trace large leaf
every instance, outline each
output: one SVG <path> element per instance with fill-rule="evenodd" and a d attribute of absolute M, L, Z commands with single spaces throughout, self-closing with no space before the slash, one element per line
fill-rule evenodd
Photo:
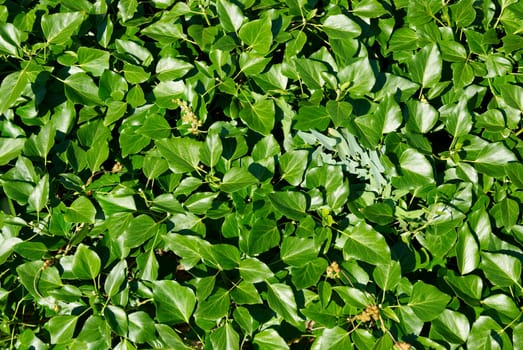
<path fill-rule="evenodd" d="M 280 212 L 284 215 L 291 219 L 296 220 L 300 220 L 306 217 L 307 204 L 307 200 L 304 194 L 300 192 L 294 192 L 289 191 L 285 192 L 278 192 L 270 193 L 268 196 L 273 206 Z"/>
<path fill-rule="evenodd" d="M 413 287 L 411 296 L 408 304 L 416 315 L 423 321 L 431 321 L 440 315 L 447 305 L 451 298 L 450 296 L 442 292 L 438 288 L 420 281 L 418 281 Z"/>
<path fill-rule="evenodd" d="M 495 285 L 502 287 L 509 287 L 517 284 L 521 289 L 521 277 L 522 267 L 521 260 L 513 256 L 501 253 L 497 253 L 481 252 L 481 265 L 483 272 L 489 281 L 490 281 Z"/>
<path fill-rule="evenodd" d="M 99 275 L 101 268 L 101 262 L 100 258 L 97 253 L 87 246 L 81 243 L 77 248 L 77 249 L 73 257 L 72 264 L 72 272 L 76 278 L 81 279 L 93 279 Z"/>
<path fill-rule="evenodd" d="M 247 104 L 240 112 L 240 116 L 243 121 L 253 130 L 258 132 L 263 135 L 268 135 L 272 130 L 274 126 L 275 120 L 275 108 L 273 100 L 269 99 L 264 99 L 251 103 Z"/>
<path fill-rule="evenodd" d="M 159 150 L 163 157 L 168 161 L 169 167 L 174 173 L 180 173 L 191 172 L 198 169 L 200 148 L 201 148 L 201 144 L 194 140 L 186 138 L 171 138 L 163 140 L 158 140 L 156 143 Z"/>
<path fill-rule="evenodd" d="M 43 33 L 48 43 L 57 44 L 62 44 L 70 40 L 72 35 L 76 32 L 85 18 L 85 14 L 82 12 L 59 12 L 61 13 L 49 14 L 43 14 L 41 21 L 41 25 Z"/>
<path fill-rule="evenodd" d="M 442 60 L 440 52 L 436 44 L 428 45 L 422 48 L 417 54 L 413 56 L 409 63 L 409 70 L 412 80 L 420 84 L 424 87 L 432 87 L 440 81 L 442 72 Z"/>
<path fill-rule="evenodd" d="M 272 40 L 271 21 L 269 17 L 265 17 L 264 19 L 260 19 L 248 22 L 242 25 L 240 29 L 238 34 L 241 40 L 251 49 L 255 52 L 262 54 L 266 54 L 269 50 L 271 46 Z"/>
<path fill-rule="evenodd" d="M 268 284 L 268 288 L 267 301 L 272 310 L 273 310 L 280 316 L 289 323 L 297 326 L 303 321 L 297 312 L 297 306 L 293 290 L 287 285 L 279 283 L 275 283 L 273 284 Z"/>
<path fill-rule="evenodd" d="M 77 104 L 88 105 L 97 105 L 102 103 L 102 102 L 99 96 L 98 88 L 95 84 L 93 80 L 87 74 L 83 73 L 75 73 L 67 78 L 63 81 L 65 94 L 69 100 Z"/>
<path fill-rule="evenodd" d="M 347 257 L 352 257 L 365 262 L 376 265 L 379 264 L 389 264 L 391 257 L 390 249 L 387 244 L 383 236 L 369 225 L 363 222 L 361 222 L 356 226 L 345 231 L 346 242 L 343 248 L 344 255 Z"/>
<path fill-rule="evenodd" d="M 196 298 L 193 291 L 187 287 L 181 286 L 178 282 L 169 280 L 164 280 L 162 281 L 155 281 L 152 288 L 153 298 L 156 308 L 156 318 L 159 322 L 172 324 L 185 322 L 188 323 L 196 304 Z"/>
<path fill-rule="evenodd" d="M 248 186 L 256 184 L 257 180 L 249 171 L 244 168 L 233 167 L 225 173 L 220 187 L 223 191 L 229 193 L 238 191 Z"/>

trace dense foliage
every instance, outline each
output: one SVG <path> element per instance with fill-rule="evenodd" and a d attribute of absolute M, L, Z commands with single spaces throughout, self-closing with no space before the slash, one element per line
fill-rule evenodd
<path fill-rule="evenodd" d="M 137 348 L 206 349 L 419 349 L 521 349 L 523 345 L 522 302 L 523 223 L 520 210 L 523 199 L 522 85 L 523 1 L 367 0 L 356 1 L 272 0 L 113 0 L 0 0 L 0 331 L 2 348 L 35 349 L 133 349 Z"/>

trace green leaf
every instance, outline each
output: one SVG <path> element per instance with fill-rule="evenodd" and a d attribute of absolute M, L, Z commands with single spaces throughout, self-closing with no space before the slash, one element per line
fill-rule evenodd
<path fill-rule="evenodd" d="M 263 55 L 269 52 L 272 42 L 272 33 L 271 28 L 272 26 L 270 18 L 268 16 L 264 18 L 244 23 L 238 32 L 239 38 L 255 52 Z"/>
<path fill-rule="evenodd" d="M 104 289 L 107 295 L 111 297 L 122 291 L 121 290 L 127 277 L 127 264 L 126 260 L 121 260 L 112 268 L 110 272 L 107 276 L 104 285 Z"/>
<path fill-rule="evenodd" d="M 64 216 L 65 222 L 78 223 L 94 223 L 96 214 L 96 209 L 92 203 L 87 197 L 82 196 L 73 201 L 67 210 Z"/>
<path fill-rule="evenodd" d="M 101 268 L 101 261 L 97 253 L 85 245 L 81 243 L 77 248 L 76 252 L 73 256 L 71 269 L 75 277 L 79 279 L 93 279 L 99 275 Z"/>
<path fill-rule="evenodd" d="M 378 0 L 362 0 L 355 5 L 352 12 L 361 17 L 372 18 L 376 18 L 380 17 L 388 12 Z"/>
<path fill-rule="evenodd" d="M 505 169 L 510 180 L 516 187 L 516 188 L 523 189 L 523 164 L 519 163 L 509 163 L 511 164 L 506 164 Z"/>
<path fill-rule="evenodd" d="M 135 343 L 142 343 L 151 342 L 157 339 L 156 334 L 155 323 L 147 313 L 143 311 L 137 311 L 128 315 L 128 336 L 131 341 Z"/>
<path fill-rule="evenodd" d="M 36 298 L 41 298 L 42 295 L 48 295 L 49 291 L 59 288 L 63 285 L 57 268 L 53 266 L 43 269 L 44 261 L 32 261 L 20 265 L 16 267 L 16 272 L 22 284 L 28 292 Z"/>
<path fill-rule="evenodd" d="M 186 61 L 179 59 L 171 57 L 164 57 L 159 60 L 156 66 L 156 73 L 159 80 L 162 81 L 176 80 L 181 78 L 185 76 L 190 70 L 194 68 L 192 64 Z"/>
<path fill-rule="evenodd" d="M 18 156 L 24 147 L 25 139 L 0 138 L 0 166 L 7 165 L 10 161 Z"/>
<path fill-rule="evenodd" d="M 61 13 L 49 14 L 43 14 L 41 21 L 41 27 L 48 44 L 63 44 L 70 40 L 74 33 L 77 31 L 84 20 L 85 16 L 84 12 L 59 12 Z"/>
<path fill-rule="evenodd" d="M 480 266 L 487 279 L 494 285 L 502 287 L 510 287 L 517 284 L 521 289 L 521 282 L 520 284 L 522 268 L 521 260 L 513 256 L 501 253 L 497 253 L 481 252 L 481 262 Z"/>
<path fill-rule="evenodd" d="M 290 236 L 284 238 L 281 245 L 280 256 L 283 261 L 287 264 L 293 266 L 301 266 L 308 262 L 317 257 L 318 251 L 314 240 L 309 238 L 302 238 Z"/>
<path fill-rule="evenodd" d="M 198 302 L 198 307 L 195 313 L 195 319 L 198 326 L 204 329 L 211 329 L 216 325 L 217 321 L 226 316 L 229 310 L 231 301 L 229 291 L 222 289 L 221 288 L 206 300 Z"/>
<path fill-rule="evenodd" d="M 223 152 L 223 147 L 221 139 L 218 134 L 211 133 L 207 135 L 204 146 L 200 150 L 200 156 L 202 163 L 212 168 L 218 163 Z"/>
<path fill-rule="evenodd" d="M 450 10 L 452 19 L 457 26 L 461 28 L 464 28 L 468 26 L 473 23 L 476 16 L 476 11 L 473 6 L 473 0 L 464 0 L 456 3 L 450 6 Z"/>
<path fill-rule="evenodd" d="M 395 219 L 393 215 L 395 210 L 388 204 L 384 203 L 377 203 L 363 208 L 362 212 L 365 217 L 372 222 L 376 223 L 380 225 L 386 225 L 394 221 Z"/>
<path fill-rule="evenodd" d="M 212 348 L 217 349 L 228 349 L 232 350 L 239 349 L 240 343 L 239 335 L 233 327 L 231 322 L 227 322 L 222 326 L 220 327 L 211 334 L 210 339 L 212 346 Z"/>
<path fill-rule="evenodd" d="M 322 131 L 326 130 L 329 125 L 331 117 L 324 106 L 301 106 L 295 118 L 296 122 L 297 123 L 293 126 L 297 129 L 307 131 L 311 129 Z"/>
<path fill-rule="evenodd" d="M 257 101 L 252 104 L 250 103 L 244 106 L 239 115 L 242 120 L 248 127 L 257 132 L 263 135 L 266 135 L 270 134 L 274 127 L 275 121 L 275 108 L 274 103 L 272 99 L 264 99 Z"/>
<path fill-rule="evenodd" d="M 407 104 L 409 112 L 409 118 L 407 124 L 409 127 L 415 131 L 423 134 L 428 132 L 434 127 L 438 120 L 439 115 L 435 108 L 428 103 L 415 100 L 409 100 Z"/>
<path fill-rule="evenodd" d="M 187 287 L 181 286 L 178 282 L 169 280 L 164 280 L 160 281 L 154 281 L 152 286 L 153 298 L 156 309 L 156 318 L 158 322 L 173 324 L 181 323 L 183 322 L 188 323 L 196 304 L 196 298 L 193 291 Z"/>
<path fill-rule="evenodd" d="M 294 186 L 298 186 L 302 181 L 308 162 L 309 152 L 305 150 L 292 150 L 282 155 L 278 160 L 282 172 L 281 179 L 285 179 L 288 183 Z"/>
<path fill-rule="evenodd" d="M 474 158 L 469 160 L 474 163 L 475 168 L 479 171 L 491 176 L 503 176 L 505 172 L 503 167 L 510 162 L 516 162 L 517 160 L 513 152 L 508 149 L 500 142 L 490 143 L 481 149 L 478 155 Z"/>
<path fill-rule="evenodd" d="M 376 283 L 382 290 L 386 291 L 390 290 L 394 290 L 396 286 L 400 283 L 401 275 L 401 265 L 396 261 L 392 260 L 389 264 L 383 264 L 377 265 L 373 272 L 373 278 Z"/>
<path fill-rule="evenodd" d="M 337 39 L 344 39 L 358 37 L 362 31 L 359 25 L 345 15 L 341 14 L 327 16 L 326 20 L 323 23 L 323 28 L 325 32 L 330 38 Z"/>
<path fill-rule="evenodd" d="M 279 283 L 267 284 L 268 290 L 267 301 L 271 309 L 274 311 L 285 320 L 291 324 L 296 326 L 300 325 L 303 321 L 297 312 L 297 307 L 294 294 L 291 288 L 287 285 Z"/>
<path fill-rule="evenodd" d="M 350 338 L 350 333 L 340 327 L 336 327 L 332 328 L 325 328 L 321 334 L 315 340 L 311 347 L 311 350 L 334 350 L 353 349 L 353 345 Z"/>
<path fill-rule="evenodd" d="M 495 219 L 497 227 L 505 228 L 506 230 L 510 230 L 513 226 L 517 224 L 520 212 L 518 203 L 514 200 L 510 198 L 506 197 L 500 201 L 493 206 L 491 212 L 492 215 Z"/>
<path fill-rule="evenodd" d="M 226 0 L 217 0 L 216 5 L 219 20 L 223 28 L 227 32 L 237 32 L 246 18 L 244 16 L 240 8 L 235 4 Z"/>
<path fill-rule="evenodd" d="M 109 70 L 109 62 L 110 56 L 109 52 L 97 49 L 86 47 L 80 47 L 77 52 L 78 60 L 78 65 L 85 71 L 91 73 L 95 76 L 101 76 L 105 72 L 111 73 L 117 76 L 117 74 Z"/>
<path fill-rule="evenodd" d="M 169 167 L 174 173 L 180 173 L 191 172 L 198 169 L 199 159 L 201 144 L 200 142 L 187 138 L 174 137 L 168 139 L 156 141 L 156 144 L 163 157 L 168 161 Z"/>
<path fill-rule="evenodd" d="M 175 101 L 178 98 L 183 98 L 185 93 L 185 83 L 179 80 L 177 81 L 163 81 L 156 85 L 153 89 L 153 93 L 156 100 L 155 102 L 158 106 L 163 108 L 174 109 L 178 107 Z"/>
<path fill-rule="evenodd" d="M 346 258 L 352 257 L 359 260 L 375 265 L 380 264 L 389 264 L 391 259 L 391 255 L 389 247 L 383 236 L 369 225 L 361 221 L 357 226 L 345 231 L 347 239 L 343 248 L 343 253 Z"/>
<path fill-rule="evenodd" d="M 508 322 L 518 318 L 520 314 L 520 310 L 512 298 L 511 298 L 505 294 L 494 294 L 481 301 L 481 304 L 486 306 L 494 310 L 498 313 L 506 317 Z"/>
<path fill-rule="evenodd" d="M 408 63 L 409 72 L 412 79 L 414 81 L 421 84 L 425 88 L 430 88 L 440 81 L 442 72 L 442 60 L 440 52 L 436 44 L 428 45 L 424 47 L 415 55 L 412 58 Z"/>
<path fill-rule="evenodd" d="M 458 234 L 458 240 L 456 244 L 456 257 L 459 271 L 463 274 L 467 274 L 473 271 L 478 267 L 480 260 L 479 250 L 479 246 L 474 236 L 470 231 L 468 225 L 463 225 L 461 229 L 459 229 Z"/>
<path fill-rule="evenodd" d="M 261 282 L 273 276 L 273 273 L 267 265 L 263 262 L 255 258 L 249 257 L 241 260 L 238 268 L 242 279 L 248 282 L 255 283 Z"/>
<path fill-rule="evenodd" d="M 117 335 L 126 337 L 128 333 L 128 329 L 129 323 L 127 314 L 125 310 L 119 307 L 112 305 L 107 305 L 103 311 L 104 317 L 110 327 Z"/>
<path fill-rule="evenodd" d="M 220 189 L 225 192 L 230 193 L 238 191 L 243 189 L 249 186 L 256 184 L 258 181 L 249 171 L 244 168 L 233 167 L 226 172 L 220 185 Z"/>
<path fill-rule="evenodd" d="M 0 52 L 8 54 L 19 57 L 19 49 L 21 48 L 21 44 L 24 39 L 24 33 L 17 28 L 11 23 L 0 23 Z"/>
<path fill-rule="evenodd" d="M 243 305 L 248 304 L 262 304 L 262 301 L 260 297 L 259 293 L 254 284 L 246 281 L 243 281 L 238 284 L 235 287 L 231 292 L 231 296 L 233 301 L 237 304 Z"/>
<path fill-rule="evenodd" d="M 376 77 L 374 73 L 374 70 L 368 57 L 359 57 L 348 62 L 350 63 L 340 71 L 338 75 L 338 79 L 341 83 L 340 89 L 345 90 L 356 96 L 361 96 L 369 94 L 372 90 L 376 82 Z"/>
<path fill-rule="evenodd" d="M 4 78 L 0 86 L 0 93 L 2 97 L 0 101 L 0 115 L 6 113 L 8 109 L 16 105 L 17 100 L 19 99 L 29 83 L 29 78 L 27 73 L 25 69 L 24 70 L 11 73 Z"/>
<path fill-rule="evenodd" d="M 255 344 L 259 350 L 288 350 L 290 349 L 285 340 L 279 335 L 277 331 L 272 328 L 269 328 L 257 333 L 256 333 L 254 337 L 253 344 Z"/>
<path fill-rule="evenodd" d="M 87 74 L 83 73 L 75 73 L 67 78 L 63 81 L 65 94 L 70 101 L 77 104 L 88 105 L 98 105 L 103 104 L 99 97 L 98 88 L 93 81 Z"/>
<path fill-rule="evenodd" d="M 454 344 L 464 344 L 469 336 L 470 328 L 469 322 L 466 316 L 461 313 L 446 309 L 435 319 L 432 322 L 429 335 L 431 339 L 440 340 Z"/>
<path fill-rule="evenodd" d="M 307 204 L 307 200 L 304 194 L 300 192 L 294 192 L 289 191 L 285 192 L 276 192 L 268 194 L 268 197 L 275 208 L 277 210 L 289 218 L 295 220 L 301 220 L 305 218 L 308 205 Z"/>
<path fill-rule="evenodd" d="M 420 281 L 419 281 L 414 284 L 411 296 L 408 304 L 416 315 L 422 320 L 426 322 L 431 321 L 439 316 L 444 310 L 451 299 L 450 296 L 442 292 L 438 288 Z"/>
<path fill-rule="evenodd" d="M 45 174 L 39 181 L 28 198 L 28 204 L 30 209 L 40 212 L 46 205 L 49 198 L 49 179 L 48 174 Z"/>
<path fill-rule="evenodd" d="M 51 344 L 65 344 L 71 342 L 76 326 L 78 320 L 78 316 L 54 316 L 46 323 L 46 327 L 51 337 Z"/>
<path fill-rule="evenodd" d="M 314 258 L 300 266 L 293 266 L 291 269 L 292 280 L 297 289 L 302 289 L 317 285 L 320 279 L 324 274 L 328 265 L 328 263 L 325 259 L 321 258 Z"/>

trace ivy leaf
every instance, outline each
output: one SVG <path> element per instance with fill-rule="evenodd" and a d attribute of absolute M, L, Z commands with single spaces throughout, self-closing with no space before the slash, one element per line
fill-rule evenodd
<path fill-rule="evenodd" d="M 333 350 L 352 349 L 354 348 L 350 338 L 350 334 L 341 327 L 336 327 L 332 328 L 325 328 L 319 337 L 317 337 L 312 345 L 311 350 L 321 350 L 326 349 Z"/>
<path fill-rule="evenodd" d="M 411 296 L 408 304 L 416 315 L 422 320 L 427 322 L 433 320 L 441 314 L 447 305 L 451 298 L 450 296 L 442 292 L 438 288 L 420 281 L 419 281 L 414 284 Z"/>
<path fill-rule="evenodd" d="M 169 167 L 174 173 L 180 173 L 191 172 L 198 169 L 200 148 L 201 148 L 201 143 L 192 139 L 175 137 L 176 138 L 171 138 L 157 141 L 156 144 L 163 157 L 168 161 Z"/>
<path fill-rule="evenodd" d="M 97 253 L 92 250 L 84 244 L 80 244 L 77 248 L 72 260 L 72 267 L 71 265 L 72 272 L 76 278 L 81 279 L 93 279 L 99 275 L 101 268 L 101 261 Z"/>
<path fill-rule="evenodd" d="M 284 215 L 291 219 L 296 220 L 300 220 L 306 217 L 307 204 L 307 200 L 304 194 L 300 192 L 294 192 L 289 191 L 285 192 L 278 192 L 270 193 L 268 196 L 273 206 L 280 212 Z"/>
<path fill-rule="evenodd" d="M 59 12 L 61 13 L 49 14 L 43 14 L 41 21 L 41 25 L 44 36 L 49 44 L 63 44 L 72 38 L 71 37 L 78 29 L 84 20 L 85 16 L 83 12 Z"/>
<path fill-rule="evenodd" d="M 96 214 L 96 209 L 92 203 L 87 197 L 82 196 L 73 201 L 67 210 L 64 217 L 65 221 L 73 223 L 94 223 Z"/>
<path fill-rule="evenodd" d="M 78 320 L 78 316 L 54 316 L 47 322 L 46 327 L 51 337 L 51 344 L 65 344 L 71 342 L 76 326 Z"/>
<path fill-rule="evenodd" d="M 254 102 L 254 104 L 247 104 L 240 112 L 240 118 L 252 129 L 258 132 L 263 135 L 267 135 L 271 132 L 274 127 L 275 121 L 275 109 L 274 102 L 270 99 L 262 99 L 262 100 Z"/>
<path fill-rule="evenodd" d="M 346 16 L 347 15 L 339 14 L 337 15 L 332 15 L 327 17 L 323 24 L 323 28 L 326 33 L 332 38 L 337 39 L 344 39 L 356 37 L 360 35 L 362 31 L 358 24 Z"/>
<path fill-rule="evenodd" d="M 245 18 L 240 8 L 235 4 L 226 0 L 218 0 L 216 3 L 217 11 L 219 16 L 218 17 L 222 26 L 226 32 L 237 32 L 240 28 L 245 19 Z"/>
<path fill-rule="evenodd" d="M 65 94 L 69 100 L 76 104 L 91 105 L 98 105 L 102 104 L 99 94 L 98 88 L 93 81 L 87 74 L 83 73 L 75 73 L 67 78 L 63 81 Z"/>
<path fill-rule="evenodd" d="M 260 19 L 248 22 L 242 25 L 240 29 L 238 34 L 241 40 L 250 47 L 253 51 L 263 55 L 269 52 L 271 46 L 272 40 L 271 22 L 268 16 L 263 19 Z"/>
<path fill-rule="evenodd" d="M 521 262 L 518 258 L 502 253 L 497 253 L 481 252 L 481 268 L 488 280 L 492 282 L 495 285 L 502 287 L 510 287 L 517 284 L 521 289 L 521 276 L 522 266 Z"/>
<path fill-rule="evenodd" d="M 357 259 L 374 265 L 381 264 L 389 264 L 391 259 L 390 250 L 383 236 L 369 225 L 362 222 L 348 231 L 345 237 L 347 238 L 343 250 L 345 257 L 353 257 Z"/>
<path fill-rule="evenodd" d="M 291 288 L 287 285 L 279 283 L 275 283 L 271 284 L 268 284 L 268 288 L 267 301 L 272 310 L 273 310 L 280 316 L 285 320 L 291 324 L 298 326 L 302 321 L 297 312 L 297 307 L 295 299 L 294 294 Z"/>
<path fill-rule="evenodd" d="M 183 322 L 188 323 L 196 304 L 196 298 L 193 291 L 187 287 L 181 286 L 178 282 L 169 280 L 163 280 L 161 281 L 155 281 L 152 286 L 153 298 L 156 309 L 156 319 L 160 322 L 174 324 Z"/>
<path fill-rule="evenodd" d="M 247 170 L 243 168 L 234 167 L 226 172 L 220 185 L 220 188 L 225 192 L 230 193 L 235 192 L 257 183 L 257 179 Z"/>
<path fill-rule="evenodd" d="M 440 81 L 442 72 L 442 60 L 440 52 L 436 44 L 428 45 L 424 47 L 415 55 L 411 59 L 408 64 L 409 70 L 412 80 L 421 84 L 425 88 L 430 88 Z"/>

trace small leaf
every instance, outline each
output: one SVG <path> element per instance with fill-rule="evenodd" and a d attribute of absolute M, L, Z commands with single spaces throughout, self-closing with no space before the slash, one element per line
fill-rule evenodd
<path fill-rule="evenodd" d="M 119 307 L 112 305 L 107 305 L 104 309 L 104 317 L 107 322 L 111 328 L 117 335 L 121 336 L 126 337 L 128 333 L 128 326 L 129 326 L 127 314 L 125 310 Z"/>
<path fill-rule="evenodd" d="M 92 250 L 84 244 L 80 244 L 77 248 L 72 260 L 72 267 L 71 265 L 72 272 L 76 278 L 81 279 L 93 279 L 99 275 L 101 267 L 101 261 L 97 253 Z"/>
<path fill-rule="evenodd" d="M 39 181 L 35 187 L 32 193 L 29 195 L 28 200 L 29 208 L 39 212 L 45 207 L 49 198 L 49 177 L 46 173 Z"/>
<path fill-rule="evenodd" d="M 305 170 L 307 168 L 309 152 L 305 150 L 292 150 L 282 155 L 278 160 L 282 173 L 281 178 L 286 180 L 290 184 L 294 186 L 298 186 L 302 182 Z"/>
<path fill-rule="evenodd" d="M 290 236 L 284 238 L 281 245 L 280 256 L 283 261 L 287 264 L 293 266 L 301 266 L 311 260 L 317 258 L 318 250 L 314 240 L 309 238 L 302 238 Z"/>
<path fill-rule="evenodd" d="M 213 133 L 207 135 L 204 146 L 200 150 L 200 156 L 203 163 L 208 166 L 212 168 L 217 164 L 221 156 L 223 151 L 223 147 L 222 142 L 218 134 Z"/>
<path fill-rule="evenodd" d="M 246 18 L 244 16 L 240 8 L 235 4 L 226 0 L 218 0 L 216 3 L 217 10 L 219 19 L 222 26 L 226 32 L 237 32 Z"/>
<path fill-rule="evenodd" d="M 216 330 L 210 335 L 210 339 L 212 346 L 212 348 L 217 349 L 223 349 L 238 350 L 240 345 L 240 339 L 238 334 L 233 327 L 231 322 L 227 322 Z"/>
<path fill-rule="evenodd" d="M 470 325 L 466 316 L 461 313 L 446 309 L 435 319 L 432 322 L 430 330 L 430 338 L 436 340 L 440 340 L 454 344 L 461 344 L 465 343 L 469 335 L 470 329 Z"/>
<path fill-rule="evenodd" d="M 317 337 L 311 347 L 311 350 L 342 350 L 346 349 L 348 350 L 353 349 L 353 344 L 350 338 L 350 333 L 340 327 L 335 327 L 333 328 L 325 328 L 321 334 L 321 335 Z"/>
<path fill-rule="evenodd" d="M 22 42 L 24 39 L 24 33 L 21 31 L 14 25 L 10 23 L 0 23 L 0 52 L 1 52 L 15 56 L 20 56 L 18 51 Z"/>
<path fill-rule="evenodd" d="M 253 344 L 255 344 L 259 350 L 288 350 L 290 349 L 285 340 L 279 335 L 277 331 L 272 328 L 269 328 L 257 333 L 256 333 L 254 337 Z"/>
<path fill-rule="evenodd" d="M 156 340 L 156 334 L 155 323 L 147 313 L 143 311 L 137 311 L 128 315 L 128 336 L 131 341 L 137 343 L 143 343 L 150 342 Z"/>

